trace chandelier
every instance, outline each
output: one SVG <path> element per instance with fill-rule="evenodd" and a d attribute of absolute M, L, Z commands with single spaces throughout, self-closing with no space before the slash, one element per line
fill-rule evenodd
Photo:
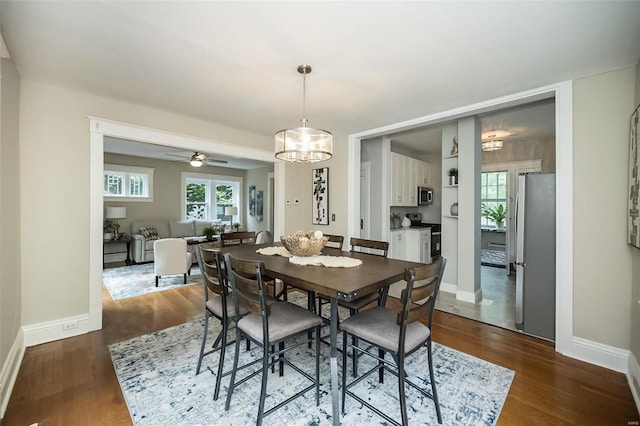
<path fill-rule="evenodd" d="M 303 92 L 302 127 L 282 130 L 275 134 L 275 154 L 276 158 L 286 161 L 293 162 L 315 162 L 329 160 L 332 156 L 332 144 L 333 146 L 332 134 L 328 131 L 307 127 L 306 110 L 306 75 L 313 71 L 310 65 L 299 65 L 297 71 L 303 75 Z"/>
<path fill-rule="evenodd" d="M 491 152 L 489 151 L 494 151 L 502 149 L 503 145 L 503 140 L 499 139 L 495 139 L 496 135 L 491 135 L 488 140 L 483 140 L 482 143 L 482 151 Z"/>

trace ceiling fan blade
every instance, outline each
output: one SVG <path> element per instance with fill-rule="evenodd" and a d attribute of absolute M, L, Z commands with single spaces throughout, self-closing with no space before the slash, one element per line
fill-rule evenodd
<path fill-rule="evenodd" d="M 219 163 L 224 164 L 228 163 L 228 161 L 220 159 L 213 159 L 207 158 L 205 161 L 205 162 L 210 163 Z"/>
<path fill-rule="evenodd" d="M 165 153 L 165 155 L 184 159 L 189 159 L 189 157 L 187 157 L 180 155 L 173 154 L 167 153 Z"/>

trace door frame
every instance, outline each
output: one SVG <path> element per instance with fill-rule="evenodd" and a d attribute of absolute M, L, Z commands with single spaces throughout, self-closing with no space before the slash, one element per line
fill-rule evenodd
<path fill-rule="evenodd" d="M 504 108 L 526 104 L 544 99 L 555 98 L 556 158 L 556 203 L 563 206 L 556 211 L 556 299 L 556 333 L 555 350 L 561 353 L 575 352 L 574 347 L 573 322 L 573 203 L 565 201 L 573 199 L 573 81 L 564 81 L 556 84 L 497 98 L 418 118 L 349 135 L 348 140 L 347 190 L 351 196 L 348 201 L 348 236 L 357 236 L 358 228 L 360 190 L 359 186 L 360 150 L 362 140 L 391 134 L 396 132 L 445 123 L 454 120 Z"/>

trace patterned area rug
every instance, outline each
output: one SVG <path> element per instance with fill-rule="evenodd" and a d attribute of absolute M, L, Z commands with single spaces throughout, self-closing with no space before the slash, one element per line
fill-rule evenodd
<path fill-rule="evenodd" d="M 487 266 L 491 266 L 495 267 L 506 268 L 506 252 L 500 251 L 481 249 L 481 264 Z"/>
<path fill-rule="evenodd" d="M 183 275 L 163 276 L 159 281 L 158 287 L 155 287 L 154 263 L 147 263 L 121 267 L 104 269 L 103 272 L 103 281 L 113 300 L 118 300 L 122 299 L 180 287 L 185 285 L 183 279 Z M 193 264 L 191 271 L 191 275 L 187 277 L 187 285 L 199 283 L 202 283 L 201 273 L 197 264 Z"/>
<path fill-rule="evenodd" d="M 114 344 L 109 346 L 113 364 L 133 421 L 134 425 L 255 425 L 260 386 L 260 375 L 235 389 L 229 411 L 225 412 L 224 407 L 230 376 L 223 378 L 220 399 L 212 401 L 218 354 L 210 355 L 203 360 L 203 371 L 196 377 L 195 371 L 204 324 L 204 320 L 191 322 Z M 514 372 L 439 344 L 434 344 L 434 368 L 444 425 L 495 425 L 514 377 Z M 311 391 L 265 418 L 265 425 L 330 425 L 332 421 L 330 392 L 329 347 L 324 344 L 321 349 L 321 394 L 320 407 L 315 405 L 314 391 Z M 390 415 L 400 418 L 396 378 L 388 372 L 388 379 L 381 386 L 375 373 L 355 387 L 359 395 L 367 396 L 372 403 L 380 407 L 387 407 Z M 308 385 L 308 381 L 286 365 L 284 377 L 279 377 L 277 373 L 269 375 L 266 410 Z M 409 421 L 411 425 L 438 424 L 433 402 L 411 388 L 407 392 Z M 352 399 L 347 397 L 346 415 L 342 416 L 342 425 L 387 424 L 384 420 Z M 406 369 L 415 382 L 430 386 L 425 366 L 427 362 L 426 348 L 412 355 Z M 313 350 L 303 345 L 289 353 L 288 357 L 305 371 L 313 373 Z M 242 345 L 241 363 L 261 356 L 260 348 L 247 353 Z M 225 363 L 225 372 L 232 367 L 233 351 L 232 345 Z M 210 325 L 210 334 L 215 337 L 219 330 L 219 324 Z M 364 356 L 361 361 L 361 371 L 372 365 Z"/>

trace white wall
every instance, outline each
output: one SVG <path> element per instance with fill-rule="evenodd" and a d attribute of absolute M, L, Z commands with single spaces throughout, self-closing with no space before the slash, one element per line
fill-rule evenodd
<path fill-rule="evenodd" d="M 628 180 L 627 174 L 629 135 L 629 118 L 634 105 L 635 68 L 629 67 L 624 69 L 605 73 L 574 81 L 574 88 L 574 302 L 574 336 L 627 350 L 630 346 L 630 307 L 632 270 L 631 255 L 633 249 L 626 243 L 627 223 L 626 219 Z"/>
<path fill-rule="evenodd" d="M 20 127 L 20 150 L 28 155 L 22 156 L 20 162 L 21 192 L 20 196 L 22 247 L 22 325 L 30 325 L 85 314 L 89 311 L 89 134 L 88 115 L 219 141 L 265 149 L 273 149 L 273 139 L 154 109 L 42 84 L 23 79 L 21 84 Z"/>
<path fill-rule="evenodd" d="M 246 210 L 243 215 L 246 219 L 244 225 L 245 229 L 256 232 L 263 230 L 268 230 L 268 216 L 269 212 L 267 211 L 268 205 L 267 199 L 269 191 L 268 190 L 268 173 L 273 172 L 273 166 L 269 167 L 256 169 L 246 171 L 245 188 L 245 201 Z M 261 221 L 257 221 L 257 216 L 252 216 L 249 214 L 248 189 L 252 184 L 256 187 L 256 197 L 258 191 L 263 191 L 263 216 Z"/>
<path fill-rule="evenodd" d="M 20 77 L 12 60 L 4 57 L 0 64 L 0 236 L 0 408 L 0 419 L 4 413 L 13 381 L 18 370 L 22 354 L 21 313 L 22 297 L 21 292 L 20 257 L 21 242 L 20 237 L 20 200 L 19 123 L 18 110 L 20 102 Z"/>

